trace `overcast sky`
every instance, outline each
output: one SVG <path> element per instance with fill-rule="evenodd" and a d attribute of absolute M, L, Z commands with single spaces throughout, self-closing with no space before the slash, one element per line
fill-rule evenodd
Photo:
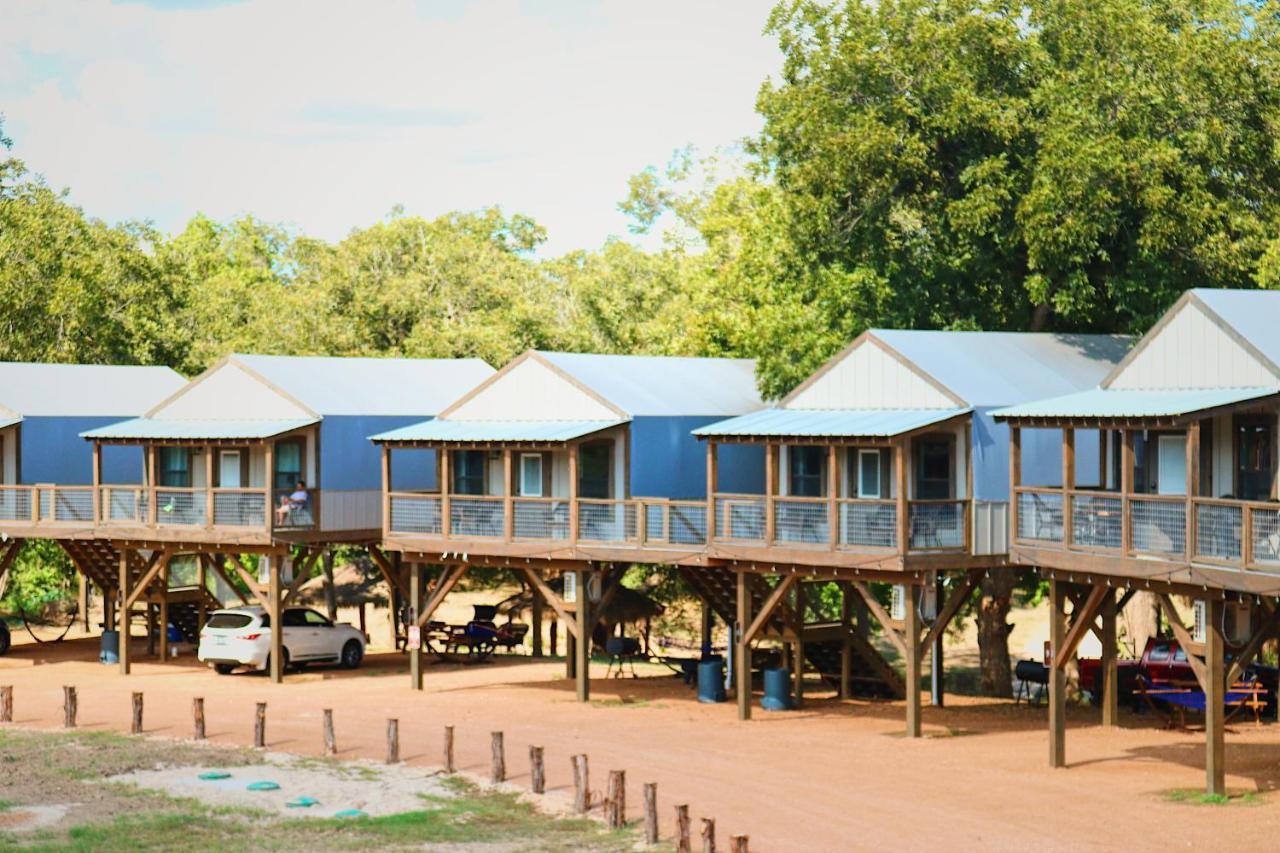
<path fill-rule="evenodd" d="M 761 34 L 772 0 L 446 0 L 338 2 L 268 0 L 144 2 L 4 0 L 0 21 L 0 109 L 16 154 L 95 217 L 150 219 L 172 232 L 199 210 L 219 220 L 247 212 L 329 240 L 384 217 L 396 203 L 423 216 L 493 205 L 530 214 L 549 229 L 548 254 L 598 246 L 611 234 L 625 235 L 625 219 L 616 209 L 630 175 L 649 165 L 664 166 L 673 150 L 691 143 L 704 150 L 732 144 L 761 126 L 753 107 L 759 84 L 781 66 L 777 47 Z"/>

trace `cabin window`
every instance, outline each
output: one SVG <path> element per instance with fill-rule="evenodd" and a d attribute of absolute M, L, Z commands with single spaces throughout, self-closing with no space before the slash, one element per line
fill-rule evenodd
<path fill-rule="evenodd" d="M 179 447 L 160 447 L 159 452 L 159 460 L 158 485 L 175 488 L 189 488 L 191 484 L 191 467 L 190 462 L 191 452 L 189 448 Z"/>
<path fill-rule="evenodd" d="M 276 442 L 274 454 L 273 488 L 279 490 L 293 489 L 299 482 L 304 481 L 303 443 L 300 439 Z"/>
<path fill-rule="evenodd" d="M 1185 495 L 1187 479 L 1186 458 L 1186 434 L 1162 434 L 1157 437 L 1156 445 L 1157 451 L 1157 493 L 1164 495 Z"/>
<path fill-rule="evenodd" d="M 801 446 L 788 448 L 788 495 L 798 497 L 822 497 L 824 493 L 824 475 L 826 456 L 826 448 L 811 446 Z"/>
<path fill-rule="evenodd" d="M 878 499 L 884 497 L 882 489 L 881 475 L 882 469 L 881 453 L 880 449 L 868 450 L 863 449 L 857 451 L 857 498 Z"/>
<path fill-rule="evenodd" d="M 591 499 L 611 499 L 612 442 L 594 442 L 579 446 L 579 497 Z"/>
<path fill-rule="evenodd" d="M 485 452 L 478 450 L 466 450 L 452 453 L 451 489 L 454 494 L 465 495 L 482 495 L 486 494 L 485 483 Z"/>
<path fill-rule="evenodd" d="M 522 454 L 520 458 L 520 470 L 519 495 L 526 497 L 543 497 L 543 455 L 538 453 L 530 454 Z"/>
<path fill-rule="evenodd" d="M 1236 497 L 1245 500 L 1266 500 L 1270 498 L 1273 473 L 1273 436 L 1272 425 L 1267 419 L 1256 417 L 1236 418 Z"/>
<path fill-rule="evenodd" d="M 245 484 L 242 475 L 242 452 L 238 450 L 224 450 L 219 452 L 218 460 L 218 483 L 221 488 L 241 488 Z"/>
<path fill-rule="evenodd" d="M 953 455 L 954 443 L 949 436 L 919 438 L 914 442 L 916 475 L 915 484 L 915 498 L 921 500 L 945 500 L 953 497 L 952 480 Z"/>

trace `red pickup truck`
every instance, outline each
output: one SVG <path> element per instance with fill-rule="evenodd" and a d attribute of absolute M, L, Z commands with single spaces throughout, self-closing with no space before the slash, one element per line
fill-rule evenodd
<path fill-rule="evenodd" d="M 1152 681 L 1166 681 L 1173 680 L 1195 682 L 1195 674 L 1178 642 L 1172 639 L 1150 638 L 1140 659 L 1118 659 L 1117 664 L 1120 700 L 1134 701 L 1134 689 L 1139 673 Z M 1096 658 L 1082 658 L 1078 660 L 1080 688 L 1088 693 L 1094 705 L 1101 704 L 1102 686 L 1101 660 Z M 1258 678 L 1267 689 L 1267 699 L 1270 706 L 1274 703 L 1277 685 L 1277 669 L 1254 662 L 1246 669 L 1244 679 Z"/>

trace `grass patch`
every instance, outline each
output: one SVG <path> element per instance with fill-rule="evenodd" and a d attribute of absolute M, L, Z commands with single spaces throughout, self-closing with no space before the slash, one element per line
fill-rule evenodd
<path fill-rule="evenodd" d="M 1263 797 L 1252 791 L 1229 792 L 1225 794 L 1210 794 L 1198 789 L 1172 789 L 1161 793 L 1162 799 L 1172 803 L 1202 806 L 1258 805 L 1263 804 Z"/>
<path fill-rule="evenodd" d="M 646 699 L 635 697 L 627 697 L 623 697 L 606 699 L 594 699 L 590 700 L 590 704 L 595 707 L 608 708 L 616 708 L 620 707 L 635 708 L 644 708 L 648 707 L 659 708 L 666 707 L 660 703 L 656 704 Z"/>

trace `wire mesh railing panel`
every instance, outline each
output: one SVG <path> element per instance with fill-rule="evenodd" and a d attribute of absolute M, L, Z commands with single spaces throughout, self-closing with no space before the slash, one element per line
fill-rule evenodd
<path fill-rule="evenodd" d="M 203 526 L 206 521 L 206 496 L 204 490 L 192 491 L 170 491 L 161 489 L 156 491 L 156 523 L 163 526 Z"/>
<path fill-rule="evenodd" d="M 579 501 L 579 540 L 593 542 L 626 542 L 633 541 L 635 537 L 635 529 L 636 509 L 634 503 L 621 501 L 595 502 L 587 502 Z"/>
<path fill-rule="evenodd" d="M 504 536 L 503 498 L 483 498 L 452 496 L 450 500 L 450 535 L 460 537 L 500 538 Z"/>
<path fill-rule="evenodd" d="M 707 506 L 704 502 L 673 503 L 666 505 L 667 511 L 666 538 L 671 544 L 690 545 L 704 545 L 707 538 Z"/>
<path fill-rule="evenodd" d="M 909 545 L 912 550 L 929 550 L 962 548 L 965 544 L 964 524 L 965 520 L 965 501 L 947 501 L 945 502 L 909 502 L 910 535 Z"/>
<path fill-rule="evenodd" d="M 214 524 L 220 526 L 253 527 L 264 527 L 266 523 L 266 498 L 261 492 L 221 492 L 215 490 L 213 498 L 214 502 Z"/>
<path fill-rule="evenodd" d="M 775 541 L 792 544 L 830 544 L 830 526 L 829 505 L 825 502 L 799 501 L 777 498 L 774 503 L 774 529 Z"/>
<path fill-rule="evenodd" d="M 1080 546 L 1111 549 L 1120 549 L 1122 545 L 1122 501 L 1120 497 L 1093 495 L 1071 495 L 1072 530 L 1072 543 Z"/>
<path fill-rule="evenodd" d="M 145 523 L 148 519 L 147 511 L 148 503 L 146 490 L 134 487 L 102 487 L 101 492 L 101 511 L 105 521 L 109 523 Z"/>
<path fill-rule="evenodd" d="M 897 547 L 897 520 L 896 505 L 888 502 L 872 501 L 845 501 L 840 504 L 840 544 L 864 547 L 893 548 Z"/>
<path fill-rule="evenodd" d="M 27 521 L 31 520 L 32 498 L 30 488 L 24 487 L 0 489 L 0 520 L 15 521 Z"/>
<path fill-rule="evenodd" d="M 1180 556 L 1185 554 L 1186 534 L 1186 504 L 1182 501 L 1161 501 L 1130 498 L 1132 548 L 1136 551 Z"/>
<path fill-rule="evenodd" d="M 526 499 L 515 498 L 513 502 L 513 536 L 517 539 L 540 540 L 563 540 L 568 538 L 569 518 L 569 502 L 562 500 Z"/>
<path fill-rule="evenodd" d="M 1280 566 L 1280 510 L 1261 507 L 1250 507 L 1252 532 L 1251 537 L 1251 553 L 1253 562 L 1271 566 Z"/>
<path fill-rule="evenodd" d="M 41 515 L 42 519 L 60 522 L 80 522 L 92 524 L 94 520 L 92 489 L 76 489 L 57 488 L 41 491 L 42 501 Z"/>
<path fill-rule="evenodd" d="M 716 513 L 716 538 L 744 541 L 763 542 L 765 534 L 765 497 L 717 497 L 714 504 Z"/>
<path fill-rule="evenodd" d="M 1197 557 L 1229 561 L 1238 561 L 1243 557 L 1242 536 L 1243 506 L 1219 504 L 1194 504 L 1196 534 L 1194 551 Z"/>
<path fill-rule="evenodd" d="M 1017 538 L 1021 540 L 1031 540 L 1053 542 L 1063 542 L 1063 497 L 1061 493 L 1055 494 L 1050 493 L 1020 492 L 1017 496 Z"/>
<path fill-rule="evenodd" d="M 441 534 L 441 499 L 436 496 L 419 496 L 391 495 L 389 499 L 390 503 L 390 531 L 408 533 Z"/>

